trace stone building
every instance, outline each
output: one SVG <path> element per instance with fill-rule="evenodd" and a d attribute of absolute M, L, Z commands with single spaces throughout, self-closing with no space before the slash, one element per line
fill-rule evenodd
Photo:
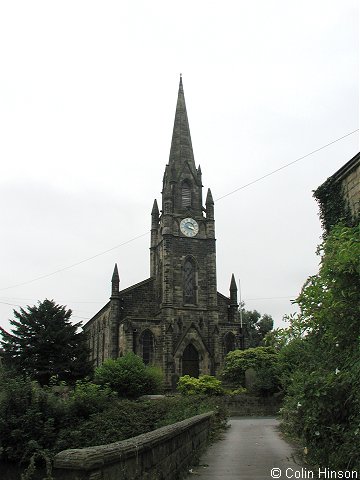
<path fill-rule="evenodd" d="M 346 163 L 314 191 L 314 196 L 318 202 L 320 207 L 320 215 L 325 231 L 329 231 L 332 226 L 340 222 L 344 223 L 349 226 L 358 224 L 360 219 L 360 153 L 358 153 Z"/>
<path fill-rule="evenodd" d="M 233 274 L 230 283 L 230 296 L 226 297 L 217 291 L 214 204 L 210 189 L 208 189 L 204 207 L 202 195 L 202 171 L 195 164 L 185 102 L 182 79 L 180 80 L 169 161 L 165 168 L 162 193 L 162 207 L 160 212 L 155 198 L 151 215 L 150 277 L 126 289 L 119 290 L 119 272 L 116 264 L 113 274 L 110 301 L 90 320 L 83 327 L 88 336 L 92 359 L 96 367 L 106 359 L 119 357 L 130 350 L 141 356 L 146 364 L 153 364 L 162 368 L 168 388 L 174 386 L 181 375 L 217 374 L 222 368 L 225 355 L 234 348 L 243 348 L 243 335 L 238 312 L 237 287 Z"/>

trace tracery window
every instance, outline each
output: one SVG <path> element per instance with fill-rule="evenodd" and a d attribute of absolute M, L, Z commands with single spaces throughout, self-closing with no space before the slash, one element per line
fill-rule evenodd
<path fill-rule="evenodd" d="M 142 354 L 143 360 L 146 365 L 152 363 L 154 355 L 154 336 L 151 331 L 147 329 L 142 333 L 141 338 L 142 350 Z"/>
<path fill-rule="evenodd" d="M 183 208 L 190 207 L 191 205 L 191 187 L 190 183 L 186 180 L 182 183 L 181 196 L 181 200 L 182 206 Z"/>
<path fill-rule="evenodd" d="M 196 304 L 196 269 L 194 260 L 189 257 L 185 260 L 184 267 L 184 303 L 189 304 Z"/>

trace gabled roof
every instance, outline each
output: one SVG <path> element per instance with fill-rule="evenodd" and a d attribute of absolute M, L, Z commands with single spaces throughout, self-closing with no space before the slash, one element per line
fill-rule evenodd
<path fill-rule="evenodd" d="M 351 159 L 337 171 L 330 177 L 334 179 L 335 180 L 341 180 L 345 177 L 360 165 L 360 152 L 359 152 Z"/>

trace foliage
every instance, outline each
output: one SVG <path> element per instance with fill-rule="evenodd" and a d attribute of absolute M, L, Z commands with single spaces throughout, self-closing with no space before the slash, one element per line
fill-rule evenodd
<path fill-rule="evenodd" d="M 226 413 L 220 399 L 212 399 L 202 396 L 164 398 L 156 401 L 142 400 L 132 401 L 125 399 L 120 399 L 110 390 L 88 382 L 78 382 L 74 388 L 63 384 L 49 387 L 42 387 L 36 382 L 20 377 L 16 378 L 11 374 L 2 372 L 0 379 L 0 461 L 6 461 L 30 463 L 30 473 L 40 459 L 50 460 L 58 451 L 69 448 L 77 448 L 119 441 L 192 416 L 212 410 L 216 412 L 213 429 L 217 430 L 224 424 Z"/>
<path fill-rule="evenodd" d="M 297 300 L 301 311 L 296 321 L 302 325 L 304 335 L 291 340 L 280 352 L 280 361 L 283 366 L 287 365 L 287 370 L 283 370 L 283 383 L 287 393 L 283 410 L 286 429 L 291 433 L 297 435 L 308 449 L 310 461 L 335 469 L 360 469 L 360 462 L 358 453 L 360 449 L 360 324 L 359 320 L 360 276 L 360 227 L 346 227 L 338 225 L 333 227 L 319 250 L 322 256 L 319 274 L 307 280 Z"/>
<path fill-rule="evenodd" d="M 226 389 L 224 393 L 225 393 L 225 395 L 235 396 L 236 395 L 242 395 L 247 393 L 247 389 L 243 387 L 237 387 L 239 388 L 231 389 Z"/>
<path fill-rule="evenodd" d="M 223 372 L 224 379 L 238 385 L 245 386 L 245 371 L 253 368 L 256 372 L 256 378 L 254 386 L 254 393 L 258 393 L 262 395 L 266 395 L 278 391 L 280 385 L 279 378 L 279 362 L 278 353 L 271 347 L 257 347 L 244 350 L 236 350 L 228 353 L 225 360 L 225 364 Z"/>
<path fill-rule="evenodd" d="M 256 347 L 263 345 L 263 340 L 267 333 L 273 329 L 273 320 L 271 316 L 267 314 L 261 315 L 257 310 L 249 311 L 244 309 L 244 304 L 242 304 L 240 308 L 241 308 L 242 319 L 243 323 L 246 327 L 247 335 L 250 349 Z"/>
<path fill-rule="evenodd" d="M 224 393 L 224 389 L 222 388 L 221 381 L 215 377 L 210 375 L 202 375 L 198 378 L 191 377 L 188 375 L 180 377 L 177 387 L 177 390 L 184 395 L 219 395 Z"/>
<path fill-rule="evenodd" d="M 350 210 L 345 198 L 342 185 L 340 181 L 331 177 L 330 177 L 320 186 L 313 192 L 313 195 L 318 202 L 320 211 L 319 214 L 320 219 L 325 232 L 329 232 L 333 226 L 343 222 L 347 225 L 352 226 L 352 220 Z"/>
<path fill-rule="evenodd" d="M 108 386 L 103 387 L 85 380 L 81 381 L 77 381 L 74 390 L 71 391 L 68 396 L 73 413 L 78 418 L 87 418 L 94 413 L 101 412 L 110 405 L 113 400 L 117 398 L 116 392 L 112 391 Z"/>
<path fill-rule="evenodd" d="M 96 368 L 95 373 L 95 383 L 105 386 L 108 386 L 122 397 L 129 398 L 135 398 L 145 394 L 150 394 L 161 393 L 163 386 L 163 377 L 161 371 L 155 367 L 145 365 L 140 357 L 130 352 L 121 357 L 116 359 L 107 359 L 101 366 Z"/>
<path fill-rule="evenodd" d="M 89 352 L 84 333 L 77 331 L 81 323 L 74 324 L 70 323 L 71 310 L 66 310 L 64 306 L 59 306 L 52 300 L 46 300 L 34 306 L 28 306 L 26 311 L 20 307 L 20 312 L 14 311 L 14 315 L 17 320 L 9 320 L 13 328 L 11 334 L 0 328 L 3 339 L 0 343 L 4 350 L 4 360 L 6 364 L 11 365 L 19 372 L 28 376 L 44 385 L 48 384 L 51 377 L 55 376 L 59 379 L 71 382 L 84 377 L 92 372 L 91 365 L 88 360 Z"/>

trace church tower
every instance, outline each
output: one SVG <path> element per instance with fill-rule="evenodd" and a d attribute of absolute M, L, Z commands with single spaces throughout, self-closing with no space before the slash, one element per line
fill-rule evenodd
<path fill-rule="evenodd" d="M 151 213 L 150 267 L 150 278 L 123 290 L 119 290 L 119 273 L 116 265 L 112 279 L 112 294 L 109 302 L 83 328 L 89 332 L 89 344 L 92 351 L 92 358 L 97 366 L 106 358 L 115 358 L 131 350 L 141 356 L 145 363 L 157 365 L 164 371 L 166 388 L 175 388 L 179 377 L 186 374 L 197 377 L 202 374 L 216 375 L 221 370 L 226 353 L 243 345 L 243 339 L 238 310 L 236 281 L 232 275 L 230 286 L 230 297 L 226 297 L 217 291 L 214 203 L 210 189 L 208 188 L 204 206 L 202 192 L 202 174 L 200 166 L 196 167 L 192 145 L 182 80 L 180 79 L 169 159 L 164 171 L 160 212 L 155 198 Z"/>

